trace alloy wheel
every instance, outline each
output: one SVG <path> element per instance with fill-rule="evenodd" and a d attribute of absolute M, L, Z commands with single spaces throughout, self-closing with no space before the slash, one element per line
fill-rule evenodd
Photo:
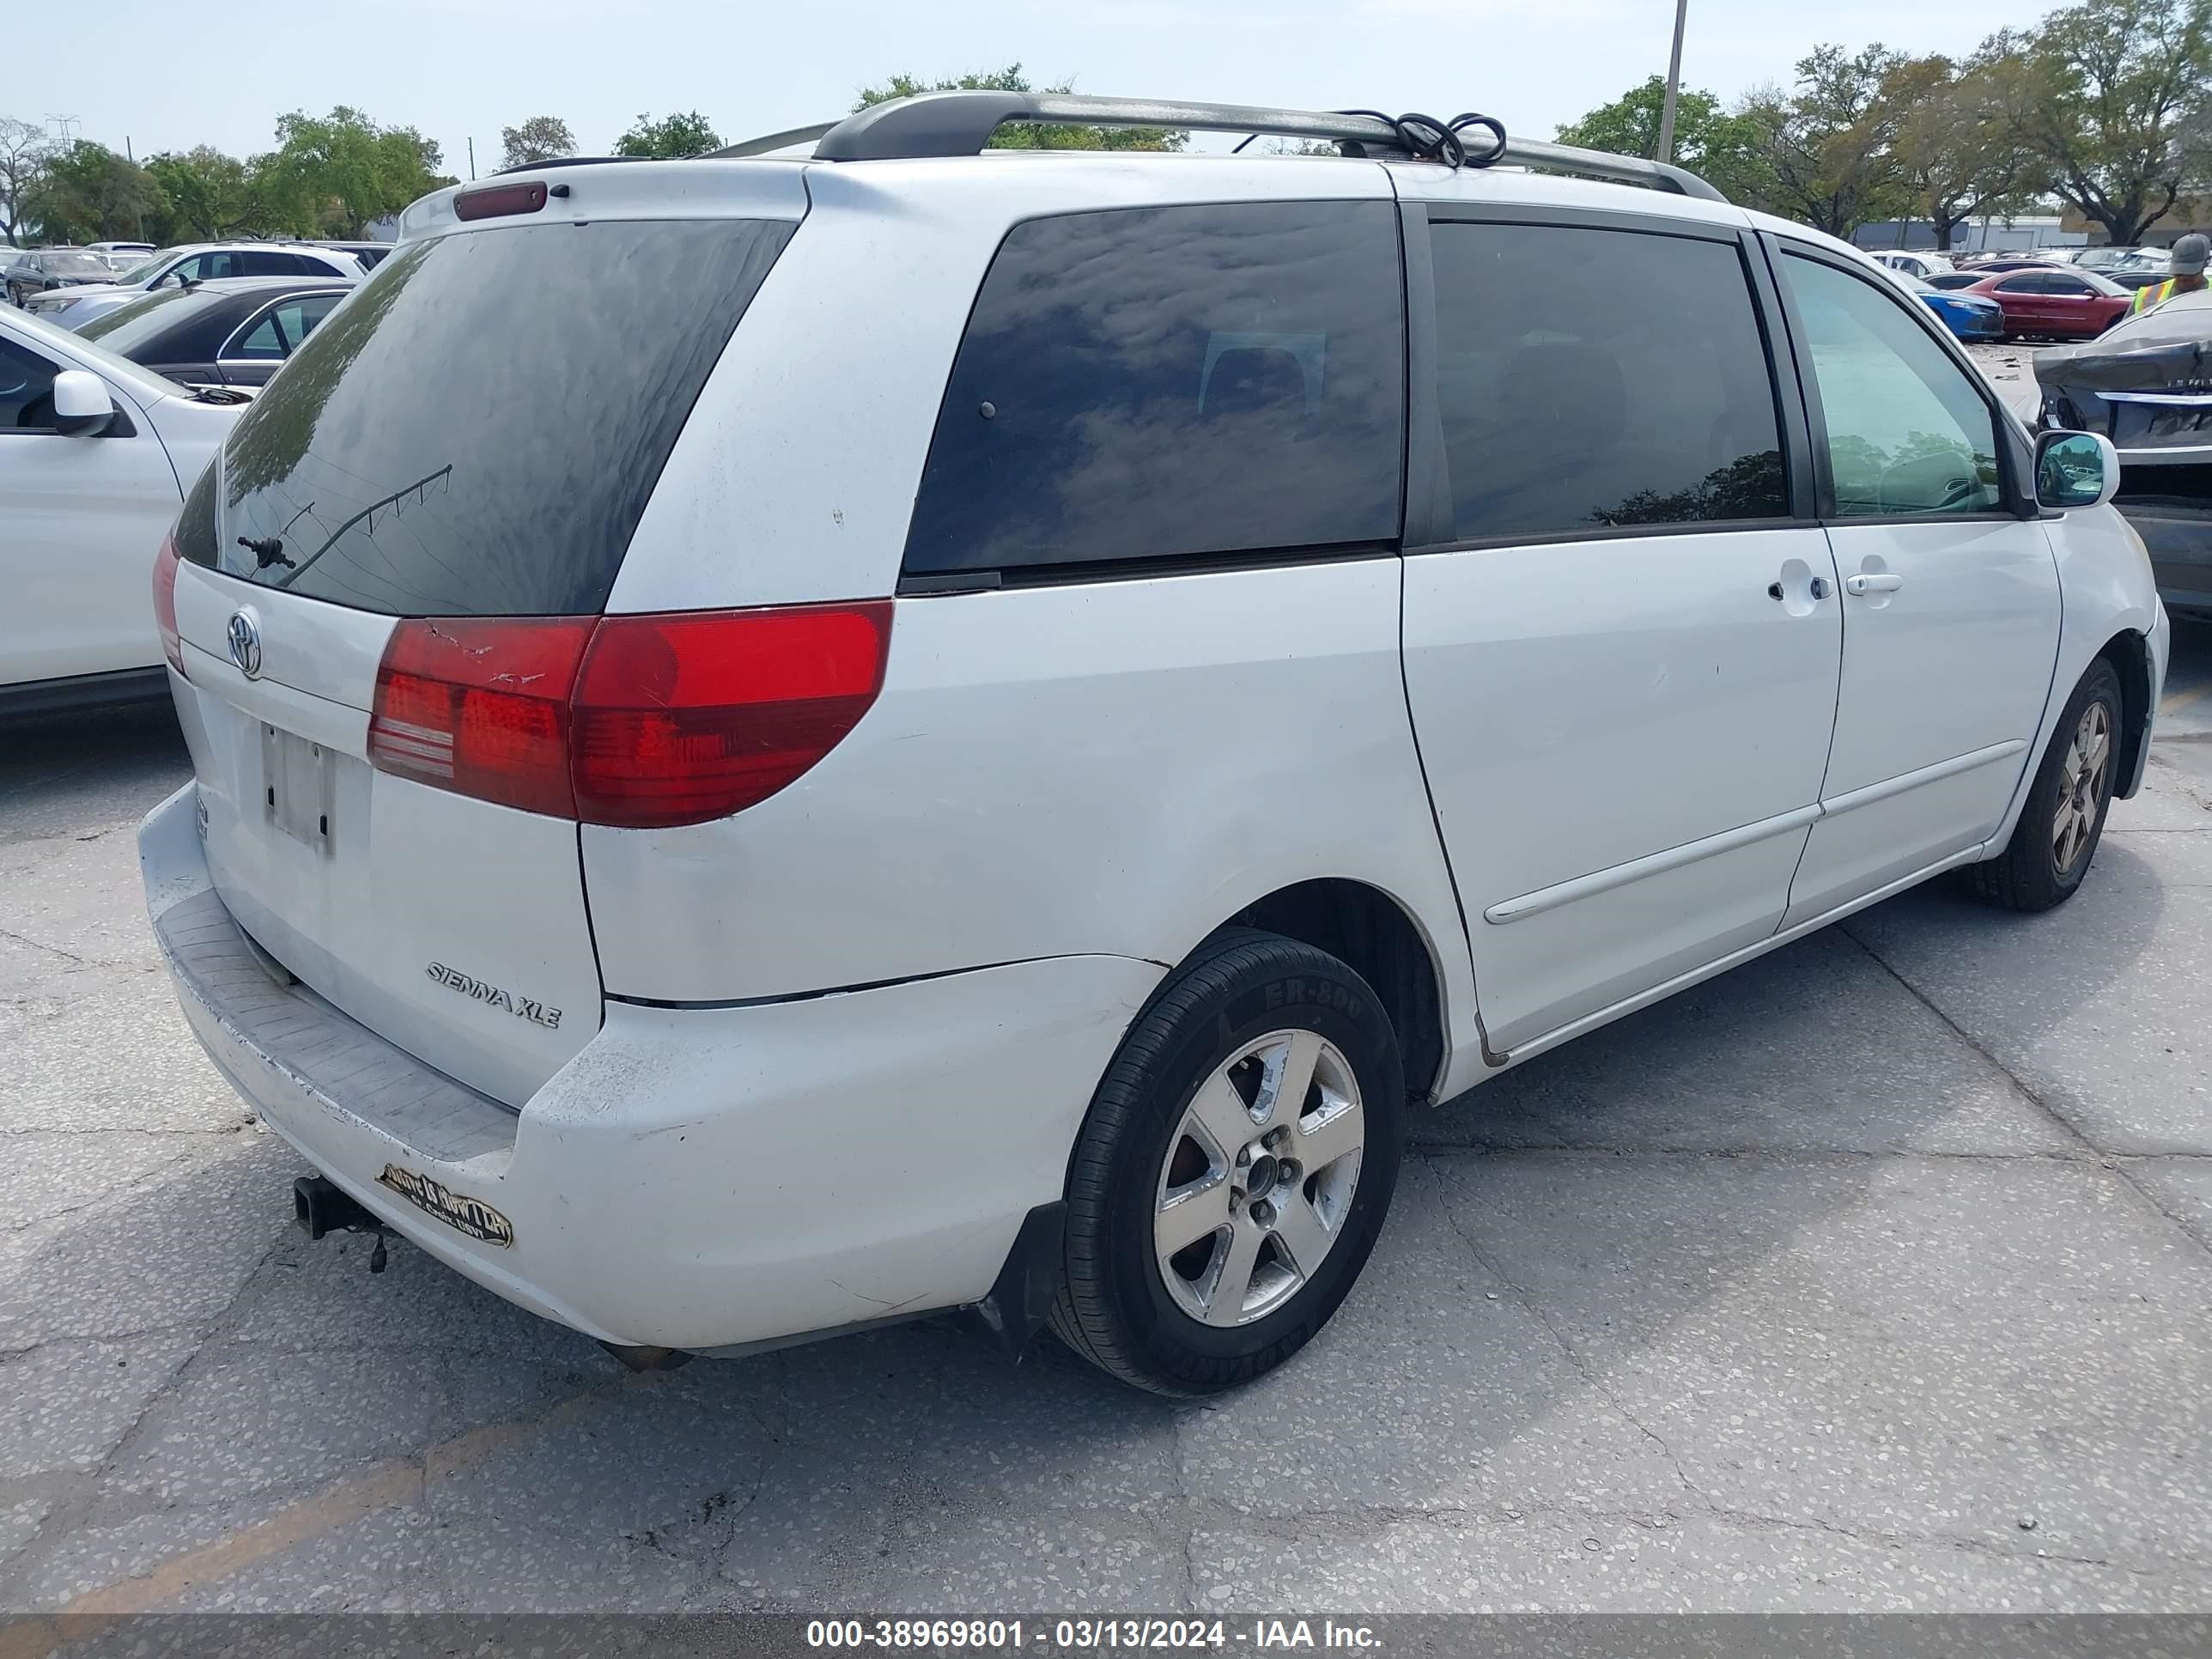
<path fill-rule="evenodd" d="M 1282 1308 L 1318 1271 L 1340 1236 L 1351 1211 L 1365 1140 L 1365 1120 L 1358 1080 L 1341 1051 L 1315 1031 L 1292 1029 L 1270 1033 L 1245 1044 L 1212 1073 L 1194 1095 L 1167 1149 L 1158 1186 L 1154 1224 L 1156 1259 L 1170 1296 L 1193 1318 L 1218 1328 L 1245 1325 Z"/>
<path fill-rule="evenodd" d="M 2051 836 L 2054 867 L 2061 877 L 2069 874 L 2088 848 L 2109 785 L 2112 758 L 2112 724 L 2109 707 L 2101 700 L 2092 700 L 2083 710 L 2061 767 Z"/>

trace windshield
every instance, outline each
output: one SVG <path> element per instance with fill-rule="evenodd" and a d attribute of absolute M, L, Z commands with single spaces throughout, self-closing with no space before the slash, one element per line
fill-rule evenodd
<path fill-rule="evenodd" d="M 42 268 L 51 275 L 94 275 L 106 279 L 111 273 L 110 269 L 97 253 L 82 250 L 58 250 L 44 252 L 40 257 Z"/>
<path fill-rule="evenodd" d="M 184 556 L 242 577 L 353 608 L 403 616 L 578 615 L 601 610 L 659 473 L 706 379 L 794 227 L 786 221 L 693 220 L 538 224 L 448 234 L 401 247 L 309 337 L 235 430 L 222 460 L 225 525 L 213 545 L 179 546 Z M 280 550 L 274 557 L 239 550 L 241 536 Z"/>
<path fill-rule="evenodd" d="M 163 266 L 183 250 L 172 248 L 143 259 L 118 275 L 116 280 L 118 283 L 126 285 L 143 283 L 151 280 Z"/>
<path fill-rule="evenodd" d="M 224 296 L 198 290 L 163 288 L 135 299 L 82 325 L 78 337 L 101 342 L 106 349 L 129 356 L 136 348 L 198 312 L 225 303 Z"/>

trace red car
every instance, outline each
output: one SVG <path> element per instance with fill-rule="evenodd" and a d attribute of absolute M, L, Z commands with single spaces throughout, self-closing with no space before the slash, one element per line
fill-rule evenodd
<path fill-rule="evenodd" d="M 2100 334 L 2130 311 L 2133 293 L 2094 271 L 2045 264 L 1996 273 L 1959 272 L 1935 279 L 1932 284 L 1948 291 L 1978 295 L 1996 301 L 2002 310 L 2007 336 L 2039 336 L 2086 339 Z"/>

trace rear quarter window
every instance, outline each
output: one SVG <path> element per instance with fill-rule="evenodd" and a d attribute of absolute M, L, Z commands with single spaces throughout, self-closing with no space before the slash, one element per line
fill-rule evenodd
<path fill-rule="evenodd" d="M 453 234 L 404 246 L 311 334 L 239 422 L 223 453 L 222 523 L 212 558 L 230 574 L 342 605 L 399 616 L 587 614 L 603 608 L 636 526 L 701 387 L 795 225 L 765 220 L 609 221 L 512 226 Z"/>
<path fill-rule="evenodd" d="M 984 280 L 951 374 L 920 490 L 905 554 L 907 573 L 1021 572 L 1140 563 L 1181 556 L 1386 542 L 1399 534 L 1404 417 L 1402 289 L 1395 212 L 1388 203 L 1320 202 L 1112 210 L 1032 220 L 1011 230 Z"/>

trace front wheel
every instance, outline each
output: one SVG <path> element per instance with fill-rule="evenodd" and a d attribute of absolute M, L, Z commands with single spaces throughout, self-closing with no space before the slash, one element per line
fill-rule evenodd
<path fill-rule="evenodd" d="M 2005 851 L 1994 859 L 1969 867 L 1966 873 L 1976 893 L 1992 903 L 2021 912 L 2047 911 L 2077 890 L 2093 860 L 2111 803 L 2117 775 L 2124 704 L 2118 678 L 2110 663 L 2100 659 L 2084 676 L 2063 713 Z"/>
<path fill-rule="evenodd" d="M 1172 1396 L 1210 1394 L 1254 1379 L 1295 1353 L 1331 1316 L 1366 1262 L 1390 1203 L 1400 1158 L 1404 1083 L 1398 1045 L 1384 1010 L 1366 981 L 1336 957 L 1279 935 L 1238 928 L 1215 936 L 1170 979 L 1136 1019 L 1096 1094 L 1072 1158 L 1063 1282 L 1052 1316 L 1053 1331 L 1076 1352 L 1130 1384 Z"/>

